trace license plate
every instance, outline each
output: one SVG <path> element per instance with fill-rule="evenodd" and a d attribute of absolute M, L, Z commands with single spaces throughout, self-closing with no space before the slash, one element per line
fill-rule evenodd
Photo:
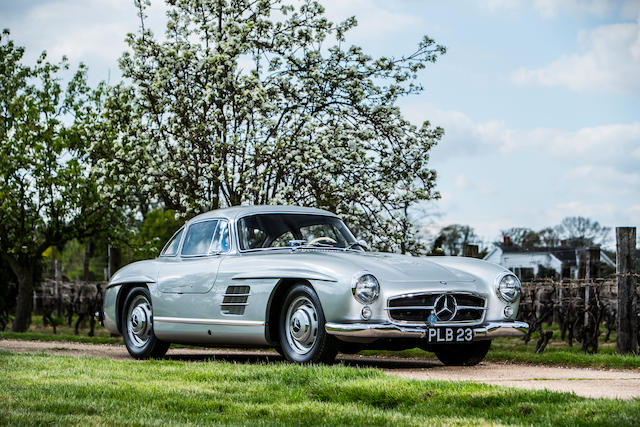
<path fill-rule="evenodd" d="M 440 343 L 463 342 L 471 342 L 473 338 L 473 330 L 470 328 L 442 327 L 430 327 L 427 332 L 427 341 L 430 343 Z"/>

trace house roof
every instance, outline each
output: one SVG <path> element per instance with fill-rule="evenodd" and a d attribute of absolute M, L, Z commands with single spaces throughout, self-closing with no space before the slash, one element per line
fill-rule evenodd
<path fill-rule="evenodd" d="M 563 263 L 570 266 L 577 266 L 577 251 L 585 249 L 585 248 L 566 247 L 562 246 L 558 247 L 536 247 L 526 248 L 512 244 L 498 244 L 497 246 L 505 253 L 550 253 Z M 610 265 L 615 266 L 615 263 L 602 251 L 600 251 L 600 261 Z"/>

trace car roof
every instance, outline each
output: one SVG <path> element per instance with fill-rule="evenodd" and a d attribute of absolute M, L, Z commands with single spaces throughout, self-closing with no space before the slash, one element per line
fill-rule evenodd
<path fill-rule="evenodd" d="M 210 218 L 224 218 L 232 220 L 248 215 L 259 214 L 274 214 L 278 213 L 301 214 L 312 214 L 338 217 L 337 215 L 325 210 L 314 208 L 294 206 L 274 205 L 254 205 L 250 206 L 237 206 L 214 210 L 201 214 L 188 221 L 193 222 Z"/>

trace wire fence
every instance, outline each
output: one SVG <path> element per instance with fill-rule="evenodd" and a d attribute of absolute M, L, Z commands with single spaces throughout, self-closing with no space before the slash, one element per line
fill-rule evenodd
<path fill-rule="evenodd" d="M 69 327 L 73 326 L 75 334 L 79 334 L 81 326 L 86 322 L 90 323 L 88 336 L 94 336 L 96 323 L 98 319 L 96 315 L 102 308 L 104 292 L 107 282 L 57 282 L 47 278 L 34 292 L 34 314 L 42 314 L 44 326 L 52 326 L 54 334 L 58 332 L 56 326 L 60 323 L 60 317 Z"/>
<path fill-rule="evenodd" d="M 616 275 L 605 278 L 586 280 L 564 279 L 565 280 L 539 279 L 523 283 L 518 319 L 528 322 L 530 326 L 529 332 L 523 337 L 526 343 L 537 335 L 536 353 L 542 353 L 553 336 L 553 325 L 557 325 L 560 333 L 560 338 L 570 346 L 577 344 L 587 353 L 597 353 L 601 335 L 605 342 L 610 341 L 612 332 L 616 330 L 617 306 L 617 286 Z M 89 323 L 89 336 L 94 336 L 97 319 L 96 315 L 102 308 L 103 298 L 106 282 L 58 282 L 47 279 L 34 291 L 34 313 L 42 315 L 44 325 L 52 325 L 54 333 L 61 319 L 79 335 L 82 324 Z M 640 308 L 635 315 L 640 332 Z M 636 293 L 640 296 L 640 286 L 636 286 Z M 632 274 L 637 280 L 640 275 Z"/>
<path fill-rule="evenodd" d="M 529 323 L 530 329 L 524 338 L 527 343 L 534 334 L 538 335 L 535 353 L 542 353 L 553 336 L 553 330 L 545 330 L 545 326 L 550 327 L 555 324 L 559 327 L 561 341 L 566 341 L 567 345 L 572 346 L 576 343 L 580 345 L 582 350 L 587 353 L 597 353 L 600 337 L 604 334 L 604 342 L 611 340 L 611 333 L 616 330 L 618 306 L 617 283 L 616 274 L 611 277 L 585 280 L 566 279 L 562 280 L 542 279 L 522 283 L 522 294 L 518 318 Z M 640 340 L 640 310 L 635 310 L 634 316 L 639 330 L 638 336 Z M 640 295 L 640 287 L 636 285 L 636 295 Z M 628 274 L 638 279 L 639 274 Z"/>

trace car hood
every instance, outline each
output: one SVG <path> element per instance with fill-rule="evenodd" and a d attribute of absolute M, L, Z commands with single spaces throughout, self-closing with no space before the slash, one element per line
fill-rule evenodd
<path fill-rule="evenodd" d="M 295 264 L 330 275 L 338 273 L 340 275 L 336 279 L 346 276 L 350 278 L 359 271 L 366 271 L 376 276 L 378 280 L 387 284 L 400 283 L 404 284 L 432 282 L 475 282 L 475 276 L 457 268 L 449 266 L 443 266 L 431 260 L 437 257 L 417 257 L 388 253 L 325 250 L 301 249 L 281 256 L 290 262 L 296 260 Z"/>

